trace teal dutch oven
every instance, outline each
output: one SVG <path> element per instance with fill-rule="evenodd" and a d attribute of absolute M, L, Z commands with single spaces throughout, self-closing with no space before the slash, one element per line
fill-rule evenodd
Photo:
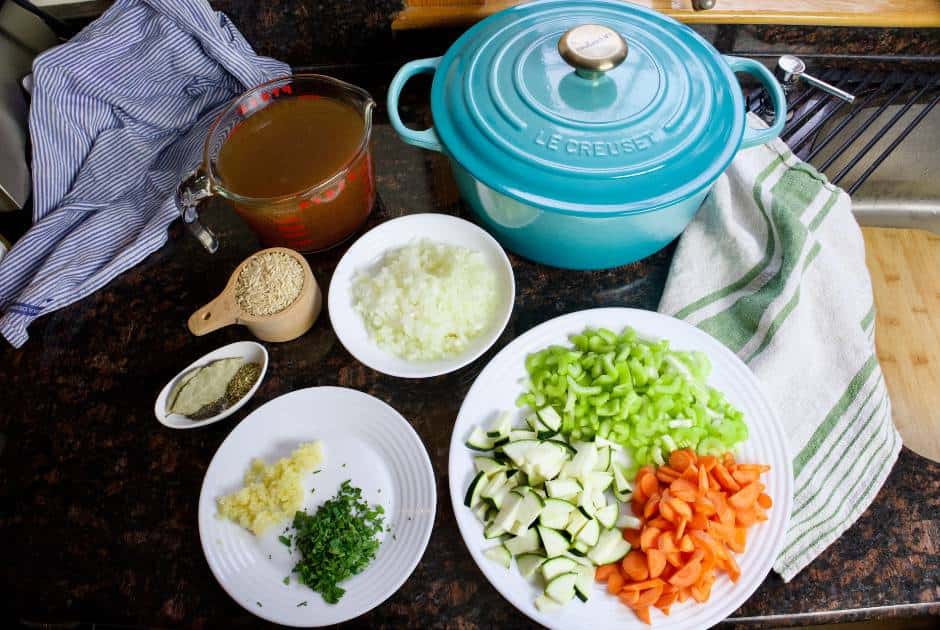
<path fill-rule="evenodd" d="M 401 68 L 389 87 L 388 108 L 392 126 L 406 143 L 447 154 L 462 197 L 489 231 L 511 251 L 546 265 L 577 269 L 602 269 L 627 264 L 658 251 L 679 235 L 693 218 L 714 183 L 739 151 L 777 138 L 785 122 L 785 98 L 780 86 L 764 66 L 753 60 L 722 55 L 689 28 L 657 12 L 617 0 L 546 0 L 516 6 L 487 18 L 464 33 L 442 57 L 412 61 Z M 430 98 L 434 127 L 420 132 L 404 126 L 397 111 L 400 93 L 408 78 L 420 73 L 434 73 Z M 774 122 L 769 128 L 755 129 L 746 124 L 745 102 L 735 72 L 753 75 L 768 89 L 774 108 Z"/>

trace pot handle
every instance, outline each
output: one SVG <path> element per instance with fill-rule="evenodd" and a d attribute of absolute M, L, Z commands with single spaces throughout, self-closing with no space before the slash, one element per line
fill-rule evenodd
<path fill-rule="evenodd" d="M 404 86 L 410 78 L 418 74 L 435 72 L 442 58 L 438 57 L 412 61 L 401 67 L 392 80 L 389 87 L 387 99 L 387 105 L 388 115 L 392 126 L 405 143 L 422 148 L 442 152 L 442 146 L 433 127 L 420 131 L 413 130 L 405 126 L 399 115 L 398 104 L 400 94 Z"/>
<path fill-rule="evenodd" d="M 770 96 L 774 111 L 774 117 L 772 125 L 765 129 L 745 128 L 741 148 L 747 148 L 766 143 L 779 136 L 783 129 L 786 121 L 787 107 L 786 99 L 782 88 L 771 72 L 761 63 L 751 59 L 724 55 L 724 58 L 733 71 L 747 73 L 757 78 L 763 85 Z"/>

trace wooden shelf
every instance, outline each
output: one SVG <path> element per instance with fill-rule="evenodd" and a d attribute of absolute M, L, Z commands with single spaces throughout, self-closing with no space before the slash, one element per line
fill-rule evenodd
<path fill-rule="evenodd" d="M 637 0 L 634 4 L 654 8 L 684 23 L 713 24 L 768 24 L 891 27 L 940 27 L 940 0 L 717 0 L 714 9 L 696 12 L 692 10 L 690 0 Z M 521 4 L 523 0 L 405 0 L 405 8 L 397 15 L 392 27 L 397 30 L 468 25 L 498 11 L 517 4 Z"/>

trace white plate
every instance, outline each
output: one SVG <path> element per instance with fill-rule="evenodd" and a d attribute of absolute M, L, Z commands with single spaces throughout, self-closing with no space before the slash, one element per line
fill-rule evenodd
<path fill-rule="evenodd" d="M 340 260 L 331 279 L 328 297 L 328 307 L 331 323 L 341 343 L 360 362 L 380 372 L 394 376 L 410 378 L 422 378 L 449 373 L 468 364 L 480 356 L 496 341 L 508 322 L 515 298 L 515 286 L 512 268 L 503 249 L 488 233 L 472 223 L 454 216 L 428 213 L 405 216 L 388 221 L 374 228 L 357 240 Z M 479 251 L 498 277 L 499 301 L 490 326 L 471 341 L 463 353 L 443 359 L 427 361 L 409 361 L 384 350 L 372 341 L 359 313 L 354 310 L 351 289 L 355 274 L 377 263 L 387 251 L 404 246 L 420 238 Z"/>
<path fill-rule="evenodd" d="M 588 628 L 649 629 L 618 598 L 608 595 L 602 585 L 596 584 L 588 602 L 572 601 L 557 613 L 543 614 L 533 606 L 538 589 L 521 577 L 514 563 L 509 571 L 482 556 L 484 550 L 493 544 L 483 538 L 481 523 L 462 502 L 473 473 L 473 452 L 463 445 L 475 425 L 491 422 L 501 411 L 514 410 L 516 397 L 523 391 L 520 382 L 526 376 L 524 357 L 553 344 L 569 344 L 568 337 L 590 327 L 605 327 L 617 332 L 630 325 L 646 338 L 667 338 L 675 349 L 705 351 L 714 366 L 709 383 L 726 394 L 729 400 L 744 412 L 750 437 L 740 450 L 740 461 L 770 464 L 773 468 L 763 479 L 774 502 L 768 521 L 755 525 L 748 535 L 748 549 L 736 558 L 743 573 L 735 585 L 722 573 L 715 583 L 709 601 L 700 605 L 691 600 L 673 605 L 669 618 L 652 608 L 653 628 L 700 630 L 712 626 L 731 614 L 757 589 L 771 569 L 783 541 L 792 501 L 792 470 L 782 430 L 752 373 L 733 353 L 705 333 L 681 321 L 655 312 L 623 308 L 603 308 L 572 313 L 543 323 L 513 341 L 492 359 L 476 380 L 463 403 L 452 433 L 449 461 L 451 499 L 461 534 L 474 560 L 494 587 L 519 610 L 546 627 L 582 630 Z"/>
<path fill-rule="evenodd" d="M 416 567 L 428 543 L 436 508 L 436 489 L 433 471 L 424 445 L 409 423 L 391 407 L 366 393 L 338 387 L 319 387 L 295 391 L 268 402 L 239 423 L 218 449 L 205 475 L 199 501 L 198 513 L 200 540 L 211 571 L 230 596 L 247 610 L 270 621 L 302 628 L 337 624 L 367 612 L 395 593 Z M 344 479 L 361 488 L 366 502 L 383 505 L 390 531 L 380 534 L 382 542 L 375 559 L 364 571 L 340 584 L 347 591 L 336 605 L 327 604 L 319 594 L 291 579 L 289 585 L 283 585 L 298 557 L 278 541 L 290 519 L 257 537 L 235 523 L 217 518 L 215 499 L 239 489 L 252 458 L 261 458 L 269 464 L 290 454 L 299 443 L 322 440 L 325 456 L 320 473 L 307 475 L 304 480 L 305 509 L 311 513 L 336 493 Z"/>
<path fill-rule="evenodd" d="M 157 398 L 154 409 L 156 417 L 162 425 L 175 429 L 190 429 L 205 426 L 226 418 L 238 410 L 251 399 L 264 379 L 268 365 L 268 353 L 262 344 L 250 341 L 243 341 L 229 344 L 203 356 L 189 365 L 168 382 L 161 391 Z M 195 421 L 181 415 L 167 413 L 166 406 L 167 398 L 172 387 L 181 377 L 192 369 L 225 358 L 242 358 L 247 362 L 260 363 L 261 371 L 255 383 L 247 393 L 238 401 L 218 414 L 202 420 Z"/>

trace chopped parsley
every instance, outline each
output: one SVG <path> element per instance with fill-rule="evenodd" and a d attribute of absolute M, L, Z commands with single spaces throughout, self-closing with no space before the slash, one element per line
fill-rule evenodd
<path fill-rule="evenodd" d="M 289 548 L 291 545 L 291 541 L 290 537 L 282 535 L 278 535 L 278 540 L 283 544 Z"/>
<path fill-rule="evenodd" d="M 290 576 L 286 576 L 283 580 L 283 584 L 288 585 L 289 585 L 290 581 Z"/>
<path fill-rule="evenodd" d="M 260 601 L 256 601 L 256 603 L 259 608 L 264 606 L 260 603 Z"/>
<path fill-rule="evenodd" d="M 363 571 L 374 558 L 380 544 L 375 535 L 383 530 L 384 510 L 381 505 L 369 506 L 362 498 L 362 491 L 347 480 L 343 483 L 335 496 L 327 501 L 312 515 L 298 510 L 293 520 L 295 548 L 300 551 L 301 558 L 293 570 L 301 583 L 320 593 L 328 603 L 337 603 L 346 591 L 338 585 L 342 581 Z"/>
<path fill-rule="evenodd" d="M 298 603 L 296 607 L 306 607 L 308 604 L 306 600 L 299 603 Z"/>

